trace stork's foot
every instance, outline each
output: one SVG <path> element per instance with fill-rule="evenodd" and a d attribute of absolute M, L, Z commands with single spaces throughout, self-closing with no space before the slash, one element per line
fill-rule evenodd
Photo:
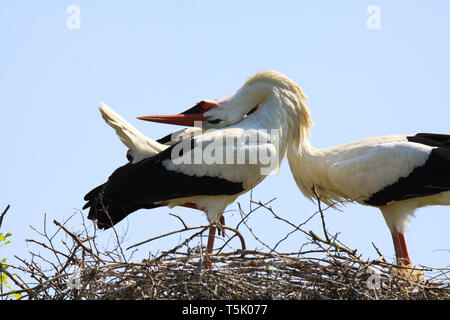
<path fill-rule="evenodd" d="M 222 215 L 219 220 L 218 228 L 217 229 L 218 235 L 224 237 L 225 235 L 225 230 L 222 226 L 226 225 L 225 224 L 225 220 L 223 215 Z"/>
<path fill-rule="evenodd" d="M 393 268 L 391 274 L 394 276 L 402 280 L 405 280 L 416 283 L 421 283 L 425 282 L 425 277 L 422 271 L 416 269 L 415 270 L 411 264 L 408 268 Z"/>
<path fill-rule="evenodd" d="M 208 240 L 206 251 L 206 255 L 211 255 L 213 251 L 214 247 L 214 243 L 216 230 L 217 230 L 218 235 L 225 236 L 225 229 L 221 226 L 225 226 L 225 221 L 223 215 L 219 218 L 219 222 L 217 228 L 215 227 L 210 227 L 209 231 Z M 214 264 L 210 262 L 206 261 L 203 264 L 203 268 L 206 269 L 210 269 L 214 268 Z"/>
<path fill-rule="evenodd" d="M 391 276 L 395 282 L 398 286 L 400 288 L 404 291 L 407 296 L 416 290 L 418 286 L 425 283 L 425 277 L 422 271 L 415 269 L 410 265 L 405 268 L 393 268 L 391 271 Z"/>
<path fill-rule="evenodd" d="M 203 263 L 203 269 L 206 270 L 210 270 L 214 268 L 214 263 L 207 261 Z"/>
<path fill-rule="evenodd" d="M 411 271 L 407 273 L 408 278 L 406 278 L 416 283 L 421 284 L 425 283 L 426 280 L 423 272 L 419 270 L 409 270 Z"/>

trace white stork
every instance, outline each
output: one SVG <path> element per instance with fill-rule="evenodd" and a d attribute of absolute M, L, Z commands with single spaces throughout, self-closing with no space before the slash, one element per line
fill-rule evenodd
<path fill-rule="evenodd" d="M 255 153 L 272 156 L 278 164 L 286 154 L 286 147 L 298 139 L 298 135 L 289 134 L 295 130 L 283 131 L 272 144 L 270 133 L 266 129 L 278 129 L 281 125 L 279 118 L 266 118 L 250 117 L 257 108 L 256 103 L 243 114 L 233 114 L 238 120 L 249 114 L 248 118 L 233 126 L 223 126 L 221 120 L 202 116 L 207 110 L 214 107 L 215 111 L 231 109 L 236 105 L 245 105 L 253 91 L 248 89 L 260 82 L 256 76 L 248 80 L 246 84 L 232 96 L 216 101 L 208 101 L 204 100 L 192 108 L 179 115 L 156 117 L 161 122 L 192 126 L 195 121 L 204 121 L 206 127 L 216 127 L 220 129 L 192 136 L 168 147 L 145 137 L 119 117 L 110 112 L 102 112 L 105 119 L 114 128 L 122 140 L 130 149 L 128 153 L 130 162 L 114 171 L 105 183 L 91 190 L 84 198 L 87 202 L 82 209 L 90 208 L 88 218 L 96 221 L 99 229 L 107 229 L 119 222 L 129 214 L 139 209 L 149 209 L 162 206 L 184 206 L 197 208 L 205 212 L 210 223 L 215 224 L 219 221 L 225 208 L 239 196 L 253 188 L 269 174 L 266 162 L 252 162 L 251 155 Z M 226 162 L 196 162 L 197 150 L 204 154 L 226 155 Z M 212 252 L 214 236 L 210 233 L 208 241 L 207 251 Z M 231 159 L 237 159 L 244 153 L 244 162 L 227 161 Z M 265 108 L 278 111 L 277 106 L 268 103 Z M 257 137 L 256 141 L 248 141 L 249 136 Z"/>
<path fill-rule="evenodd" d="M 410 217 L 417 208 L 432 205 L 450 205 L 450 135 L 422 133 L 409 135 L 392 135 L 369 138 L 346 144 L 323 149 L 315 149 L 309 144 L 308 137 L 312 121 L 306 104 L 307 98 L 300 88 L 291 80 L 278 72 L 268 71 L 254 75 L 243 88 L 231 99 L 232 103 L 225 103 L 204 113 L 205 117 L 223 126 L 235 123 L 242 119 L 242 123 L 261 121 L 260 126 L 273 128 L 278 126 L 285 134 L 288 143 L 282 151 L 286 150 L 291 170 L 298 187 L 306 197 L 313 200 L 314 190 L 322 202 L 332 206 L 344 200 L 354 201 L 361 204 L 376 207 L 380 209 L 391 232 L 398 265 L 411 265 L 404 236 Z M 259 110 L 243 118 L 254 105 L 260 105 Z M 149 116 L 148 120 L 159 120 Z"/>

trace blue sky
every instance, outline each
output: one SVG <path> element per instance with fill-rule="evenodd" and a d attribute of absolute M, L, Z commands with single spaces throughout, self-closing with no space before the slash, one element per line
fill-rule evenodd
<path fill-rule="evenodd" d="M 102 100 L 149 137 L 160 138 L 175 128 L 134 119 L 140 115 L 179 113 L 203 98 L 212 99 L 224 97 L 239 88 L 248 76 L 263 69 L 272 69 L 284 73 L 300 85 L 309 97 L 309 104 L 315 124 L 310 142 L 316 147 L 327 147 L 371 136 L 404 133 L 430 132 L 450 134 L 450 19 L 450 2 L 446 1 L 280 1 L 131 1 L 74 1 L 8 1 L 0 7 L 0 106 L 1 158 L 0 209 L 11 206 L 0 231 L 13 233 L 12 243 L 0 253 L 15 264 L 14 254 L 23 257 L 34 248 L 23 240 L 35 236 L 29 226 L 41 227 L 45 213 L 48 221 L 62 221 L 82 207 L 84 194 L 104 181 L 116 167 L 124 165 L 126 149 L 101 118 L 97 107 Z M 378 209 L 349 204 L 340 211 L 330 210 L 325 213 L 330 234 L 338 233 L 341 241 L 362 253 L 364 258 L 378 258 L 372 242 L 393 262 L 394 253 L 390 234 Z M 406 237 L 413 263 L 440 267 L 449 266 L 449 245 L 450 207 L 432 207 L 419 210 Z M 276 197 L 271 205 L 276 213 L 296 223 L 304 222 L 317 208 L 299 192 L 285 161 L 280 174 L 267 177 L 252 193 L 255 200 L 267 201 Z M 118 228 L 119 232 L 128 228 L 127 245 L 182 227 L 168 212 L 177 213 L 192 225 L 206 224 L 203 213 L 183 208 L 161 208 L 133 213 Z M 260 211 L 248 221 L 254 231 L 265 243 L 274 244 L 291 229 L 273 220 L 269 213 Z M 248 209 L 249 195 L 244 195 L 228 207 L 227 224 L 233 227 L 240 219 L 236 202 Z M 169 249 L 180 242 L 179 236 L 141 247 L 140 254 Z M 70 30 L 66 24 L 70 4 L 80 8 L 80 29 Z M 380 29 L 369 29 L 367 7 L 377 5 L 380 10 Z M 279 250 L 288 252 L 296 251 L 306 240 L 301 234 L 290 238 Z M 321 222 L 317 216 L 305 227 L 322 235 Z M 247 234 L 249 248 L 262 247 Z M 100 235 L 99 241 L 107 242 L 112 233 L 108 231 Z"/>

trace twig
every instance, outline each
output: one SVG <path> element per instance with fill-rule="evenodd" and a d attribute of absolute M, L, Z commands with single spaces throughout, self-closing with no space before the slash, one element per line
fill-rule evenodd
<path fill-rule="evenodd" d="M 169 236 L 174 234 L 192 230 L 203 229 L 202 232 L 206 231 L 208 228 L 213 227 L 217 227 L 217 226 L 213 224 L 214 225 L 204 225 L 192 227 L 181 229 L 160 235 L 132 245 L 125 249 L 127 250 L 158 239 Z M 226 226 L 220 226 L 227 230 L 233 231 L 240 238 L 242 250 L 245 250 L 246 246 L 245 245 L 245 241 L 243 237 L 240 232 L 236 229 Z"/>
<path fill-rule="evenodd" d="M 77 235 L 76 235 L 70 231 L 64 226 L 62 224 L 55 220 L 53 220 L 53 223 L 65 231 L 74 241 L 86 251 L 96 258 L 96 259 L 100 261 L 101 260 L 99 256 L 97 255 L 79 239 Z"/>
<path fill-rule="evenodd" d="M 309 235 L 311 236 L 313 240 L 318 241 L 331 246 L 341 251 L 345 252 L 351 256 L 355 258 L 357 258 L 356 253 L 357 250 L 352 250 L 346 247 L 340 245 L 333 241 L 323 239 L 316 235 L 313 231 L 309 231 Z"/>
<path fill-rule="evenodd" d="M 382 260 L 383 262 L 387 262 L 384 256 L 372 241 L 372 244 L 379 256 Z"/>
<path fill-rule="evenodd" d="M 1 227 L 4 217 L 7 211 L 8 211 L 10 207 L 9 203 L 6 208 L 2 213 L 0 216 L 0 227 Z"/>
<path fill-rule="evenodd" d="M 241 204 L 238 204 L 240 215 L 241 213 L 241 220 L 238 224 L 243 223 L 252 235 L 256 241 L 257 240 L 260 243 L 265 247 L 271 250 L 272 248 L 260 239 L 253 231 L 247 223 L 246 221 L 245 221 L 249 214 L 245 215 L 244 214 L 240 205 Z M 255 209 L 255 210 L 259 208 L 260 207 L 263 207 L 262 203 L 258 203 L 259 206 L 258 208 Z M 270 203 L 272 201 L 271 199 Z"/>
<path fill-rule="evenodd" d="M 188 227 L 181 217 L 180 217 L 177 215 L 170 213 L 169 214 L 169 215 L 176 217 L 183 225 L 186 230 Z"/>
<path fill-rule="evenodd" d="M 328 242 L 330 241 L 330 239 L 327 232 L 324 218 L 324 214 L 321 207 L 321 201 L 320 197 L 317 193 L 315 187 L 315 185 L 312 186 L 312 191 L 317 200 L 318 209 L 320 213 L 322 222 L 322 225 L 325 237 Z"/>

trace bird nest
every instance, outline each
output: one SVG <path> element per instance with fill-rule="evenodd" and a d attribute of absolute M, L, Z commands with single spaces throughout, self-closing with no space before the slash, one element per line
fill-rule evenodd
<path fill-rule="evenodd" d="M 222 253 L 223 246 L 211 255 L 206 255 L 202 245 L 191 246 L 192 241 L 206 233 L 209 226 L 188 227 L 179 216 L 184 228 L 144 241 L 149 242 L 189 231 L 191 235 L 184 237 L 176 247 L 136 262 L 126 254 L 129 250 L 122 248 L 123 238 L 114 230 L 117 241 L 113 249 L 100 249 L 96 241 L 96 230 L 86 225 L 83 215 L 79 212 L 63 223 L 53 220 L 52 233 L 45 218 L 43 230 L 36 230 L 39 239 L 25 240 L 38 247 L 28 259 L 17 257 L 20 265 L 11 265 L 3 271 L 16 287 L 14 291 L 0 293 L 2 298 L 20 295 L 21 299 L 59 299 L 63 300 L 80 299 L 167 299 L 171 300 L 204 299 L 222 300 L 227 299 L 366 299 L 450 299 L 450 289 L 448 275 L 450 270 L 425 267 L 415 268 L 401 267 L 388 263 L 378 249 L 379 258 L 375 260 L 364 260 L 353 250 L 328 235 L 324 224 L 324 238 L 311 231 L 307 231 L 274 213 L 267 203 L 254 202 L 258 207 L 245 214 L 240 208 L 242 219 L 234 228 L 226 227 L 229 240 L 237 238 L 241 248 Z M 303 246 L 297 253 L 283 253 L 276 251 L 278 244 L 271 248 L 266 245 L 264 250 L 247 250 L 240 228 L 247 223 L 248 216 L 258 208 L 265 208 L 278 220 L 289 225 L 293 232 L 302 232 L 308 239 L 308 250 Z M 67 222 L 75 216 L 81 219 L 82 231 L 76 232 L 69 230 Z M 318 212 L 324 218 L 321 208 Z M 141 243 L 131 247 L 139 247 Z"/>

